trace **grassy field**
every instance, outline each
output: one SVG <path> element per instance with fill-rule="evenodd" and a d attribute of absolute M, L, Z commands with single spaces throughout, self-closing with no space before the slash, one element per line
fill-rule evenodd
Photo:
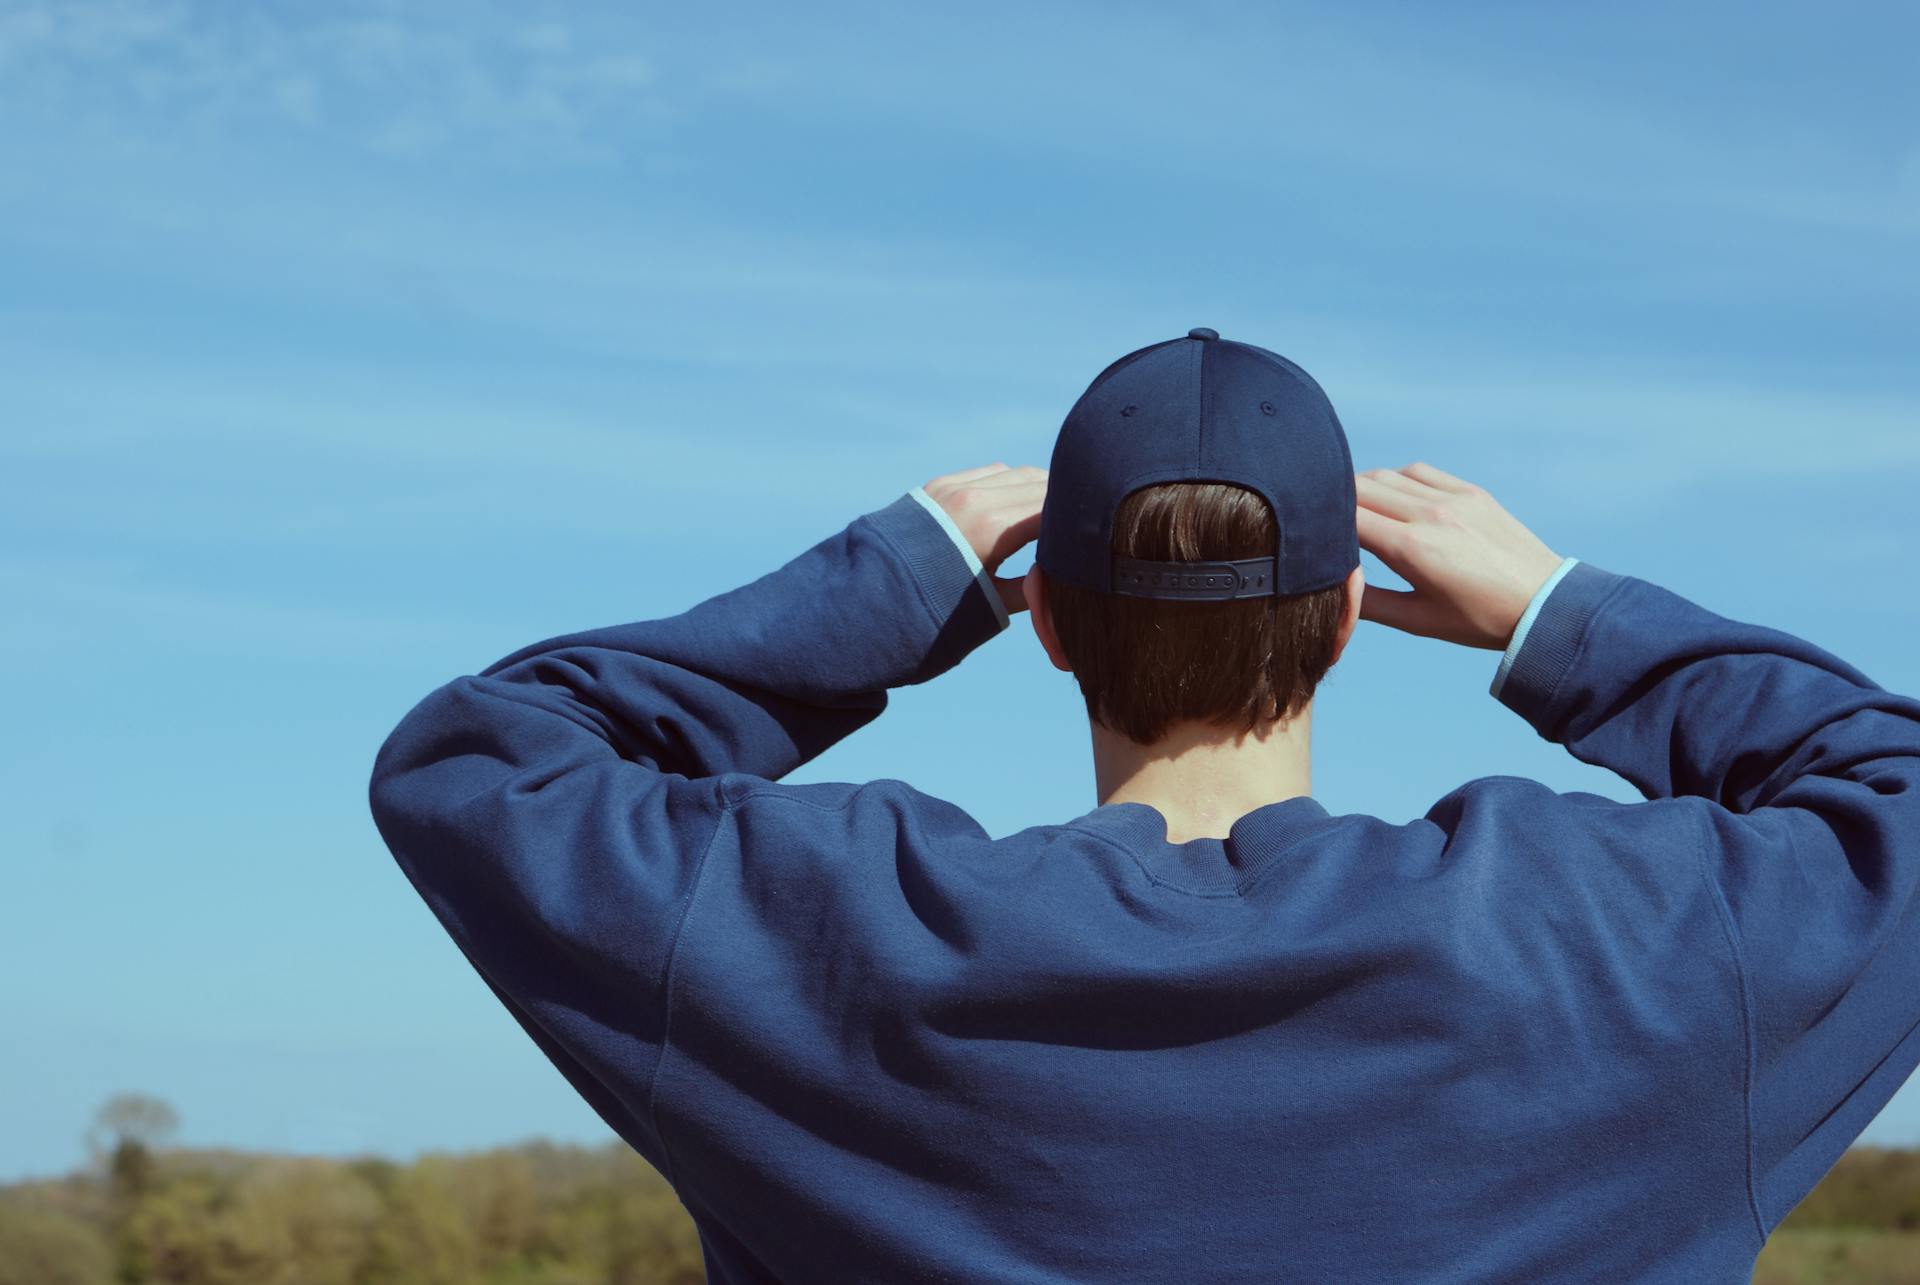
<path fill-rule="evenodd" d="M 1821 1229 L 1793 1230 L 1777 1228 L 1757 1262 L 1752 1285 L 1920 1285 L 1920 1232 L 1900 1232 L 1859 1229 Z"/>

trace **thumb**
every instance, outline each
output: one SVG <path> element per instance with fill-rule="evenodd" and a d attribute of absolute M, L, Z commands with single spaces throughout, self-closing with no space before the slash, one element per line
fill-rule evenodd
<path fill-rule="evenodd" d="M 1431 634 L 1432 605 L 1415 591 L 1386 589 L 1367 583 L 1363 590 L 1359 617 L 1388 627 L 1423 636 Z"/>
<path fill-rule="evenodd" d="M 1025 577 L 1002 577 L 997 575 L 992 578 L 995 589 L 999 593 L 1002 603 L 1009 615 L 1028 610 L 1025 598 Z"/>

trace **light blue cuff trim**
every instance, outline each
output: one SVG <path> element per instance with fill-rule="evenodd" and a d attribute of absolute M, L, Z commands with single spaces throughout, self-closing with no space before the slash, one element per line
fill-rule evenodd
<path fill-rule="evenodd" d="M 961 552 L 991 604 L 1002 630 L 1009 626 L 1010 618 L 999 592 L 975 552 L 946 511 L 924 491 L 924 487 L 916 486 L 908 493 L 934 516 Z"/>
<path fill-rule="evenodd" d="M 1554 588 L 1579 559 L 1571 556 L 1565 558 L 1533 596 L 1518 623 L 1508 646 L 1503 655 L 1489 690 L 1491 695 L 1497 698 L 1522 647 L 1528 631 Z"/>

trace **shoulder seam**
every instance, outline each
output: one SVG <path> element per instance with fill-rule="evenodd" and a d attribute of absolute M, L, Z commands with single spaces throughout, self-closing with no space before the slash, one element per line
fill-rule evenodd
<path fill-rule="evenodd" d="M 1768 1239 L 1768 1231 L 1759 1208 L 1755 1183 L 1752 1095 L 1755 1053 L 1751 1018 L 1752 996 L 1746 969 L 1734 931 L 1731 912 L 1720 889 L 1709 873 L 1706 851 L 1708 846 L 1702 837 L 1708 822 L 1702 817 L 1698 819 L 1697 839 L 1693 846 L 1696 869 L 1713 901 L 1734 967 L 1740 994 L 1742 1062 L 1742 1103 L 1745 1132 L 1745 1184 L 1748 1204 L 1759 1239 L 1759 1249 L 1763 1250 Z"/>
<path fill-rule="evenodd" d="M 860 783 L 839 803 L 831 804 L 822 803 L 767 788 L 752 788 L 730 803 L 729 808 L 740 806 L 756 798 L 766 797 L 823 812 L 843 812 L 863 793 L 871 786 L 886 778 L 875 778 L 866 782 Z"/>
<path fill-rule="evenodd" d="M 700 890 L 709 856 L 734 807 L 734 801 L 728 796 L 725 779 L 719 779 L 716 788 L 722 807 L 713 830 L 696 866 L 691 887 L 673 930 L 662 980 L 663 1010 L 660 1048 L 648 1080 L 646 1099 L 648 1119 L 666 1162 L 668 1183 L 678 1191 L 678 1185 L 671 1148 L 659 1124 L 657 1112 L 657 1084 L 670 1049 L 674 967 L 684 927 Z"/>

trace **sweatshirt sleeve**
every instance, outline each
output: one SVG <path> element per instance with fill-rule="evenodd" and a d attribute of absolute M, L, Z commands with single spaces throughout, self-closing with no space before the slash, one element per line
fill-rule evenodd
<path fill-rule="evenodd" d="M 891 688 L 928 682 L 1007 626 L 996 597 L 928 508 L 910 492 L 852 522 L 767 574 L 668 617 L 565 634 L 524 647 L 475 674 L 455 677 L 418 701 L 377 751 L 368 788 L 372 818 L 406 877 L 490 988 L 586 1101 L 657 1169 L 667 1172 L 650 1111 L 651 1082 L 665 1037 L 664 987 L 674 940 L 710 844 L 740 793 L 783 777 L 881 714 Z"/>
<path fill-rule="evenodd" d="M 1565 558 L 1535 593 L 1524 610 L 1490 684 L 1489 692 L 1497 698 L 1514 663 L 1523 647 L 1532 624 L 1556 586 L 1580 559 L 1570 556 Z"/>
<path fill-rule="evenodd" d="M 1569 568 L 1542 606 L 1497 698 L 1574 756 L 1622 775 L 1650 799 L 1681 799 L 1693 829 L 1672 859 L 1698 862 L 1721 908 L 1747 1011 L 1728 1018 L 1742 1025 L 1748 1057 L 1749 1179 L 1762 1229 L 1768 1231 L 1811 1190 L 1920 1063 L 1920 702 L 1889 691 L 1834 654 L 1785 632 L 1720 616 L 1662 587 L 1583 562 Z"/>

